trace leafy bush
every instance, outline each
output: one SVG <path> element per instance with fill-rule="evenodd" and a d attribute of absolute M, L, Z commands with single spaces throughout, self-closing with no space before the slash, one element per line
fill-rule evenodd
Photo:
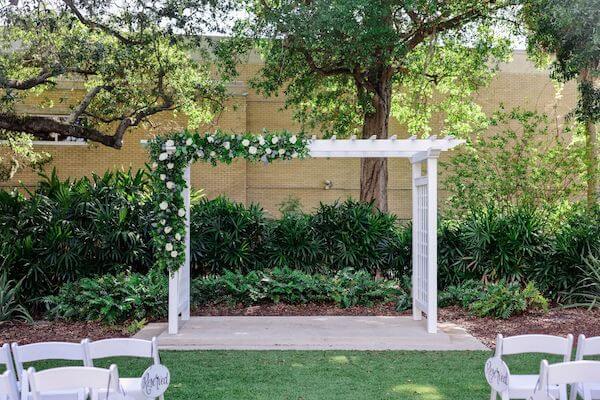
<path fill-rule="evenodd" d="M 119 323 L 129 320 L 138 321 L 145 318 L 150 319 L 160 318 L 166 316 L 168 308 L 168 281 L 166 275 L 152 272 L 148 274 L 128 273 L 110 274 L 95 278 L 86 278 L 63 285 L 58 294 L 46 297 L 45 301 L 48 305 L 48 317 L 53 318 L 71 320 L 100 321 L 109 324 Z"/>
<path fill-rule="evenodd" d="M 367 271 L 355 271 L 351 269 L 345 269 L 330 277 L 323 275 L 310 275 L 297 270 L 276 268 L 269 271 L 252 271 L 246 275 L 231 271 L 226 271 L 220 276 L 211 276 L 194 279 L 192 285 L 192 293 L 193 303 L 198 306 L 209 304 L 220 303 L 252 305 L 271 302 L 275 303 L 300 304 L 311 302 L 328 302 L 337 304 L 343 307 L 358 305 L 370 306 L 374 303 L 392 301 L 403 292 L 398 286 L 397 281 L 390 280 L 374 279 Z"/>
<path fill-rule="evenodd" d="M 148 229 L 153 220 L 151 210 L 148 206 L 147 178 L 144 172 L 133 173 L 129 172 L 108 172 L 102 176 L 94 175 L 90 178 L 60 181 L 55 171 L 49 176 L 45 176 L 36 191 L 28 194 L 28 198 L 15 192 L 0 191 L 0 271 L 7 271 L 10 280 L 22 281 L 23 292 L 31 299 L 38 299 L 42 296 L 55 293 L 63 283 L 102 273 L 123 271 L 123 264 L 134 270 L 147 272 L 153 260 Z"/>
<path fill-rule="evenodd" d="M 495 318 L 506 319 L 514 315 L 521 314 L 527 310 L 536 309 L 548 312 L 548 302 L 534 285 L 533 283 L 528 283 L 523 289 L 518 283 L 506 283 L 504 280 L 497 283 L 488 285 L 481 294 L 479 299 L 471 304 L 469 308 L 476 315 L 480 317 L 485 317 L 490 316 Z"/>
<path fill-rule="evenodd" d="M 267 221 L 263 210 L 257 204 L 246 207 L 242 204 L 233 202 L 224 198 L 220 197 L 214 200 L 203 200 L 193 208 L 191 218 L 191 260 L 196 275 L 203 275 L 211 273 L 220 273 L 226 269 L 244 272 L 261 268 L 262 262 L 263 248 L 267 240 Z"/>
<path fill-rule="evenodd" d="M 600 256 L 596 257 L 591 255 L 585 259 L 585 267 L 580 267 L 580 273 L 583 277 L 571 290 L 565 293 L 565 301 L 571 306 L 584 306 L 590 308 L 600 308 Z"/>
<path fill-rule="evenodd" d="M 31 321 L 31 317 L 26 309 L 20 302 L 20 298 L 21 282 L 16 282 L 8 279 L 8 275 L 6 271 L 0 274 L 0 323 L 14 319 L 19 319 L 27 321 Z"/>
<path fill-rule="evenodd" d="M 456 285 L 449 286 L 443 291 L 439 292 L 438 297 L 438 305 L 441 307 L 453 306 L 453 305 L 468 309 L 471 304 L 480 298 L 484 290 L 484 286 L 481 281 L 468 280 Z"/>

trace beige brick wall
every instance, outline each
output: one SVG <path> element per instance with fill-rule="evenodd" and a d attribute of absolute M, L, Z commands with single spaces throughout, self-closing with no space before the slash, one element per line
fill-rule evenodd
<path fill-rule="evenodd" d="M 315 159 L 298 161 L 280 162 L 269 165 L 255 164 L 239 160 L 230 165 L 212 166 L 200 163 L 194 165 L 192 171 L 192 182 L 195 189 L 203 189 L 208 197 L 226 195 L 237 201 L 260 203 L 268 211 L 276 215 L 280 204 L 291 195 L 300 199 L 305 211 L 309 211 L 322 202 L 330 202 L 343 198 L 359 196 L 359 161 L 355 159 Z M 508 108 L 519 106 L 525 108 L 564 116 L 576 104 L 576 86 L 570 83 L 563 88 L 560 98 L 556 98 L 556 91 L 546 71 L 537 70 L 527 61 L 524 52 L 516 52 L 511 62 L 502 66 L 501 71 L 489 86 L 482 90 L 475 98 L 487 113 L 492 113 L 501 102 Z M 153 119 L 156 125 L 153 129 L 137 129 L 127 134 L 122 150 L 116 150 L 97 145 L 79 146 L 38 146 L 53 155 L 53 160 L 46 170 L 56 167 L 60 177 L 78 177 L 117 168 L 134 169 L 142 168 L 147 161 L 147 153 L 139 143 L 140 139 L 147 138 L 154 134 L 184 127 L 186 120 L 182 115 L 164 114 Z M 227 109 L 217 117 L 211 126 L 238 132 L 249 131 L 258 132 L 264 128 L 297 130 L 299 126 L 292 119 L 291 110 L 281 110 L 284 101 L 283 97 L 265 98 L 250 91 L 244 83 L 261 67 L 252 59 L 241 71 L 240 81 L 230 89 L 234 95 L 227 105 Z M 405 160 L 389 160 L 389 209 L 403 218 L 410 218 L 411 203 L 409 162 Z M 67 102 L 59 102 L 60 98 L 69 99 L 79 95 L 75 84 L 65 82 L 49 96 L 57 106 L 47 110 L 54 113 L 64 113 L 68 111 Z M 22 171 L 11 181 L 0 185 L 11 187 L 21 183 L 28 186 L 34 186 L 38 180 L 36 173 L 29 171 Z M 39 103 L 49 100 L 45 98 L 35 98 L 22 108 L 27 111 L 35 111 Z M 391 121 L 391 134 L 406 136 L 397 122 Z M 331 180 L 334 186 L 328 190 L 323 189 L 325 180 Z"/>

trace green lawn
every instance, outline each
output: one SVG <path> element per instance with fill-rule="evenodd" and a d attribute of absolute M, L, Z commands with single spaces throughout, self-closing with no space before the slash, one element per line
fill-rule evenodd
<path fill-rule="evenodd" d="M 166 394 L 166 400 L 177 399 L 187 400 L 204 399 L 287 399 L 291 400 L 356 399 L 387 399 L 458 400 L 489 399 L 489 389 L 483 375 L 483 365 L 491 352 L 419 352 L 413 351 L 393 352 L 321 351 L 162 351 L 161 358 L 171 371 L 172 383 Z M 513 373 L 538 372 L 540 356 L 527 355 L 507 360 Z M 115 359 L 122 376 L 139 376 L 148 364 L 146 360 L 128 359 Z M 111 364 L 109 360 L 105 360 L 100 366 Z M 50 363 L 44 363 L 43 367 L 49 367 Z"/>

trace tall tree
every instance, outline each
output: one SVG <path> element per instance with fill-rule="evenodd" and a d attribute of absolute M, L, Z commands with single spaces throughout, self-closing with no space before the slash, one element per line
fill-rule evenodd
<path fill-rule="evenodd" d="M 468 113 L 468 107 L 443 107 L 437 109 L 424 102 L 432 97 L 431 87 L 442 83 L 449 87 L 460 87 L 464 90 L 442 92 L 442 97 L 456 95 L 462 99 L 480 83 L 483 74 L 459 75 L 458 71 L 487 69 L 489 58 L 500 46 L 491 39 L 490 30 L 483 32 L 474 28 L 472 23 L 488 21 L 499 10 L 509 5 L 510 0 L 454 0 L 450 1 L 418 0 L 407 1 L 393 0 L 250 0 L 247 8 L 249 17 L 237 25 L 237 38 L 223 54 L 231 54 L 232 48 L 241 49 L 259 45 L 266 63 L 252 85 L 265 95 L 276 95 L 283 89 L 287 97 L 286 106 L 294 109 L 295 116 L 306 126 L 319 128 L 326 133 L 341 135 L 359 133 L 361 137 L 387 138 L 394 97 L 398 99 L 394 114 L 413 129 L 424 126 L 434 111 L 448 111 L 455 117 L 459 108 L 462 113 Z M 361 201 L 374 201 L 379 210 L 387 210 L 387 159 L 366 158 L 361 160 Z M 423 106 L 408 111 L 404 99 Z M 458 119 L 445 118 L 450 126 L 458 127 Z M 450 55 L 454 63 L 443 64 L 444 59 Z M 478 115 L 478 109 L 469 102 L 471 111 Z M 483 33 L 486 39 L 481 42 L 477 33 Z M 453 71 L 449 65 L 461 67 Z M 453 85 L 459 79 L 463 84 Z"/>
<path fill-rule="evenodd" d="M 228 1 L 212 0 L 162 0 L 150 2 L 141 0 L 0 0 L 0 135 L 5 138 L 23 134 L 43 139 L 56 135 L 85 139 L 118 149 L 122 146 L 124 136 L 131 128 L 149 123 L 152 116 L 165 111 L 178 111 L 188 115 L 191 126 L 207 121 L 220 106 L 226 90 L 221 82 L 211 73 L 206 43 L 201 40 L 200 34 L 218 29 L 218 14 L 229 10 Z M 53 89 L 64 78 L 82 81 L 86 93 L 57 99 Z M 69 104 L 68 115 L 52 116 L 48 109 L 61 103 Z M 17 155 L 28 141 L 9 141 L 19 145 L 13 149 Z M 30 102 L 25 114 L 22 105 L 30 97 L 36 97 L 38 101 Z M 36 103 L 37 109 L 30 109 Z"/>
<path fill-rule="evenodd" d="M 545 55 L 551 55 L 555 58 L 551 63 L 551 76 L 562 82 L 578 79 L 579 101 L 574 113 L 583 126 L 586 142 L 587 188 L 587 200 L 590 207 L 599 201 L 599 158 L 597 125 L 600 120 L 600 0 L 526 0 L 521 13 L 528 29 L 528 50 L 538 61 L 549 60 Z"/>

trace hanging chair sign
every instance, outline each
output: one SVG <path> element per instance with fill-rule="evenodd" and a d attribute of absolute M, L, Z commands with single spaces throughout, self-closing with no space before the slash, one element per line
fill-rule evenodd
<path fill-rule="evenodd" d="M 488 383 L 495 391 L 501 393 L 507 391 L 509 386 L 509 371 L 508 367 L 504 361 L 499 357 L 491 357 L 486 361 L 485 368 L 485 376 Z"/>
<path fill-rule="evenodd" d="M 167 367 L 161 364 L 154 364 L 145 370 L 142 376 L 141 385 L 142 392 L 146 398 L 156 398 L 162 395 L 167 389 L 170 383 L 170 373 Z"/>

